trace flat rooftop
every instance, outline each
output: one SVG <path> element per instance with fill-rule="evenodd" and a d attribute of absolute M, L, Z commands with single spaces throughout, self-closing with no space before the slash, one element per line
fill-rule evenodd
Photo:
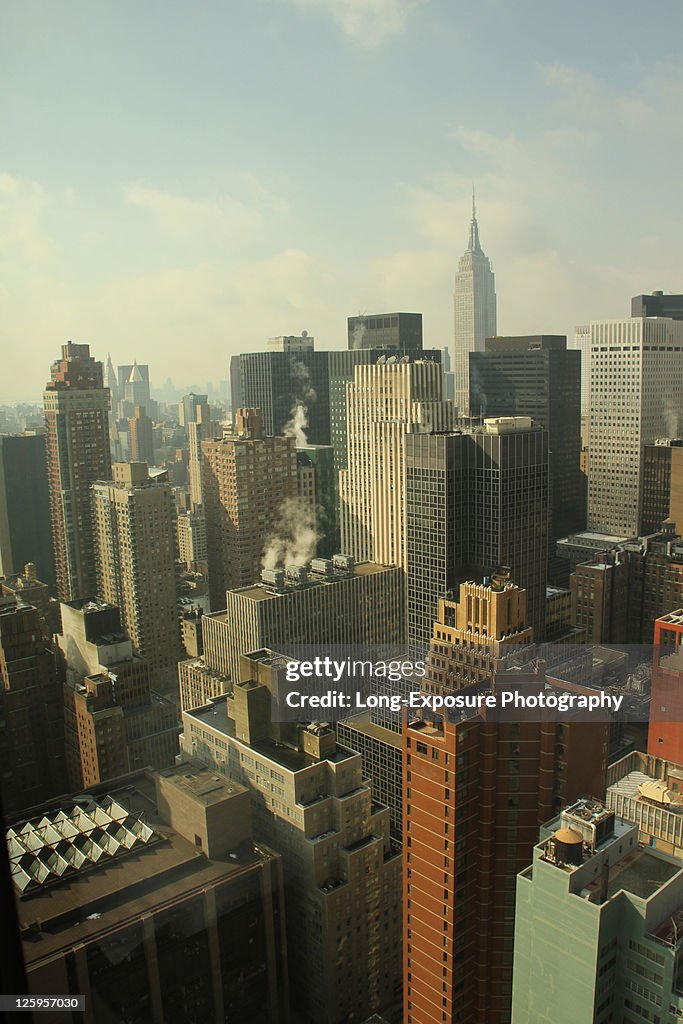
<path fill-rule="evenodd" d="M 190 796 L 195 801 L 206 807 L 222 802 L 229 796 L 248 792 L 247 788 L 223 775 L 219 775 L 212 769 L 193 763 L 185 762 L 175 766 L 159 771 L 158 775 L 164 778 L 178 790 Z"/>
<path fill-rule="evenodd" d="M 264 739 L 254 743 L 245 745 L 257 753 L 290 771 L 294 772 L 325 761 L 339 763 L 357 754 L 338 745 L 334 753 L 329 756 L 319 759 L 302 750 L 298 750 L 271 739 Z M 227 702 L 225 698 L 219 698 L 208 705 L 185 712 L 187 717 L 215 730 L 228 738 L 236 738 L 234 720 L 230 718 L 227 712 Z"/>
<path fill-rule="evenodd" d="M 390 745 L 395 748 L 402 749 L 402 738 L 400 734 L 373 722 L 370 711 L 366 711 L 342 720 L 339 724 L 344 725 L 361 733 L 379 741 Z"/>
<path fill-rule="evenodd" d="M 681 870 L 681 865 L 667 861 L 643 848 L 639 848 L 611 868 L 607 891 L 608 899 L 623 890 L 644 899 L 648 899 Z M 594 883 L 599 887 L 599 883 Z"/>
<path fill-rule="evenodd" d="M 355 563 L 353 571 L 336 570 L 328 577 L 312 572 L 301 582 L 285 578 L 282 589 L 275 589 L 273 584 L 258 582 L 250 586 L 236 589 L 228 592 L 249 600 L 260 601 L 281 598 L 293 592 L 314 587 L 329 586 L 342 581 L 391 571 L 396 567 L 383 565 L 371 562 Z M 226 612 L 221 612 L 210 617 L 226 619 Z"/>
<path fill-rule="evenodd" d="M 209 860 L 193 845 L 164 823 L 157 810 L 154 774 L 142 771 L 109 784 L 109 795 L 154 834 L 154 841 L 140 845 L 123 855 L 101 857 L 96 864 L 18 898 L 17 908 L 23 943 L 23 954 L 27 966 L 60 953 L 77 943 L 89 941 L 176 899 L 182 894 L 195 889 L 200 890 L 241 871 L 246 866 L 266 861 L 272 854 L 250 845 L 245 845 L 226 861 Z M 106 802 L 107 784 L 82 795 L 52 802 L 44 808 L 46 814 L 57 814 L 60 809 L 68 813 L 77 804 Z"/>

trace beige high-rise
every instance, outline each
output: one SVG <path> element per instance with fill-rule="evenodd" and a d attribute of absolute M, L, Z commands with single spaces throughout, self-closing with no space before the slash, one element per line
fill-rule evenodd
<path fill-rule="evenodd" d="M 153 685 L 164 690 L 175 688 L 180 647 L 179 621 L 176 607 L 174 513 L 172 488 L 167 484 L 150 482 L 146 463 L 118 463 L 113 466 L 114 481 L 98 483 L 92 487 L 94 533 L 97 564 L 98 597 L 120 608 L 124 627 L 132 639 L 135 652 L 148 661 Z"/>
<path fill-rule="evenodd" d="M 265 545 L 282 514 L 285 500 L 297 496 L 297 464 L 294 438 L 263 436 L 259 410 L 236 410 L 236 433 L 217 440 L 207 440 L 202 443 L 203 461 L 203 495 L 206 526 L 211 608 L 215 611 L 225 607 L 226 590 L 255 583 L 259 577 Z"/>
<path fill-rule="evenodd" d="M 443 398 L 443 374 L 441 364 L 420 360 L 410 362 L 408 355 L 398 359 L 392 356 L 383 363 L 359 365 L 355 369 L 354 380 L 347 385 L 347 469 L 340 471 L 339 480 L 342 550 L 358 560 L 368 560 L 387 565 L 405 566 L 405 475 L 404 446 L 406 433 L 447 430 L 456 425 L 455 405 Z"/>

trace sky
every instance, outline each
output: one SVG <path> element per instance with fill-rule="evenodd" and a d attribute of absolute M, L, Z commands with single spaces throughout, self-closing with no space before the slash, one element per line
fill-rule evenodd
<path fill-rule="evenodd" d="M 650 10 L 639 1 L 457 0 L 192 0 L 7 0 L 0 14 L 0 402 L 37 400 L 64 341 L 88 342 L 96 358 L 149 363 L 153 385 L 226 380 L 230 355 L 263 349 L 269 336 L 310 332 L 320 349 L 346 347 L 346 317 L 360 312 L 421 311 L 428 348 L 453 345 L 452 277 L 468 240 L 472 181 L 476 186 L 481 243 L 496 271 L 499 334 L 572 333 L 576 323 L 630 314 L 630 296 L 655 289 L 683 292 L 683 117 L 682 0 L 661 0 Z"/>

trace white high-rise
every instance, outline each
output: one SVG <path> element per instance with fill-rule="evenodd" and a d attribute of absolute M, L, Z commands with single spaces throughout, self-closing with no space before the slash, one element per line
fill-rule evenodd
<path fill-rule="evenodd" d="M 497 316 L 495 278 L 490 261 L 481 248 L 473 190 L 472 216 L 468 248 L 458 263 L 458 270 L 455 276 L 454 305 L 454 353 L 455 401 L 461 415 L 469 415 L 469 352 L 484 351 L 485 338 L 497 335 Z M 471 410 L 475 416 L 479 410 Z"/>
<path fill-rule="evenodd" d="M 438 363 L 401 357 L 390 356 L 383 363 L 356 365 L 354 380 L 347 385 L 347 469 L 340 471 L 339 480 L 342 550 L 359 561 L 374 561 L 383 565 L 405 566 L 405 435 L 410 432 L 444 430 L 454 428 L 456 420 L 455 405 L 443 399 L 443 369 Z"/>
<path fill-rule="evenodd" d="M 590 322 L 590 390 L 588 530 L 619 536 L 637 535 L 641 494 L 641 460 L 643 447 L 661 437 L 680 437 L 683 424 L 683 322 L 664 318 L 635 317 Z"/>

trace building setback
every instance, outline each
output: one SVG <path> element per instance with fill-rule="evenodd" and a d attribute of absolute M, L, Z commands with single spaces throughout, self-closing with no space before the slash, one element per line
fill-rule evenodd
<path fill-rule="evenodd" d="M 266 649 L 242 658 L 240 676 L 231 695 L 214 699 L 207 706 L 183 713 L 183 750 L 249 788 L 253 801 L 255 834 L 283 855 L 287 899 L 287 939 L 293 1008 L 310 1024 L 340 1024 L 392 1006 L 400 1000 L 401 853 L 390 837 L 389 809 L 378 803 L 362 775 L 360 755 L 338 745 L 333 727 L 319 723 L 277 723 L 270 720 L 271 692 L 283 683 L 286 660 Z"/>
<path fill-rule="evenodd" d="M 169 484 L 150 481 L 147 463 L 115 463 L 113 469 L 113 481 L 96 483 L 92 488 L 93 518 L 97 566 L 97 594 L 100 599 L 120 607 L 123 624 L 133 643 L 135 652 L 147 661 L 154 688 L 168 691 L 174 689 L 180 652 L 180 638 L 175 589 L 175 521 L 172 490 Z"/>
<path fill-rule="evenodd" d="M 159 775 L 142 772 L 35 809 L 29 821 L 14 821 L 8 835 L 29 993 L 85 994 L 85 1007 L 79 1018 L 90 1024 L 112 1019 L 137 1024 L 200 1020 L 217 1024 L 229 1020 L 267 1024 L 285 1024 L 289 1021 L 282 865 L 280 857 L 252 839 L 249 798 L 243 786 L 217 778 L 214 771 L 184 763 Z M 51 1019 L 60 1024 L 73 1019 L 70 1012 L 51 1011 Z"/>
<path fill-rule="evenodd" d="M 88 345 L 69 342 L 62 347 L 62 358 L 54 362 L 44 395 L 48 481 L 58 596 L 64 602 L 93 596 L 96 591 L 96 570 L 90 495 L 91 484 L 97 480 L 108 479 L 111 471 L 109 424 L 110 391 L 104 387 L 102 363 L 91 357 Z"/>
<path fill-rule="evenodd" d="M 512 1024 L 585 1024 L 661 1022 L 683 1017 L 683 996 L 677 979 L 683 933 L 683 862 L 638 844 L 638 829 L 593 799 L 581 799 L 541 828 L 540 841 L 534 848 L 532 864 L 517 879 Z"/>
<path fill-rule="evenodd" d="M 62 632 L 57 638 L 62 660 L 65 753 L 70 787 L 79 790 L 143 767 L 165 768 L 173 764 L 178 752 L 178 726 L 177 704 L 151 691 L 149 666 L 146 661 L 134 655 L 132 642 L 121 626 L 119 608 L 102 602 L 76 602 L 61 605 Z"/>

